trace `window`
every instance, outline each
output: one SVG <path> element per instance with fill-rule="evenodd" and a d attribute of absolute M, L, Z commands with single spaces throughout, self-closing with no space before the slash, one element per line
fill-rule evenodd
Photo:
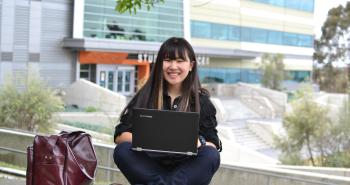
<path fill-rule="evenodd" d="M 251 35 L 251 30 L 250 28 L 242 27 L 241 28 L 241 33 L 242 37 L 241 40 L 243 41 L 250 42 L 252 41 L 251 37 L 252 33 Z"/>
<path fill-rule="evenodd" d="M 262 43 L 266 43 L 267 37 L 267 32 L 268 34 L 267 30 L 259 29 L 251 29 L 251 41 L 253 42 Z"/>
<path fill-rule="evenodd" d="M 145 6 L 135 14 L 130 14 L 127 12 L 120 14 L 114 10 L 115 2 L 116 1 L 112 0 L 99 1 L 101 0 L 85 0 L 84 11 L 84 37 L 123 40 L 131 40 L 152 41 L 161 42 L 172 36 L 183 37 L 183 1 L 166 1 L 163 3 L 156 4 L 149 12 Z"/>
<path fill-rule="evenodd" d="M 283 44 L 285 45 L 298 46 L 298 38 L 297 34 L 284 32 L 283 35 Z"/>
<path fill-rule="evenodd" d="M 192 35 L 193 37 L 204 38 L 211 38 L 211 32 L 210 34 L 211 30 L 210 23 L 206 23 L 197 21 L 192 21 L 191 24 L 192 28 L 191 29 Z"/>
<path fill-rule="evenodd" d="M 200 67 L 198 70 L 199 76 L 201 83 L 223 83 L 230 84 L 239 82 L 254 83 L 260 83 L 261 76 L 258 70 L 254 69 L 249 69 L 229 68 L 216 68 Z"/>
<path fill-rule="evenodd" d="M 313 37 L 308 35 L 299 35 L 299 46 L 306 47 L 312 47 L 313 45 Z"/>
<path fill-rule="evenodd" d="M 80 77 L 81 79 L 90 80 L 91 73 L 90 69 L 90 65 L 88 64 L 81 64 L 80 67 Z"/>
<path fill-rule="evenodd" d="M 239 41 L 241 37 L 240 31 L 240 27 L 234 26 L 229 26 L 228 29 L 228 40 Z"/>
<path fill-rule="evenodd" d="M 250 0 L 252 1 L 260 3 L 268 4 L 279 7 L 293 9 L 302 11 L 313 12 L 314 10 L 314 0 Z"/>
<path fill-rule="evenodd" d="M 212 23 L 200 21 L 191 21 L 191 33 L 193 38 L 201 38 L 219 40 L 237 41 L 250 42 L 271 44 L 286 45 L 290 46 L 307 47 L 313 47 L 313 36 L 311 35 L 293 33 L 277 31 L 257 28 L 243 27 L 236 26 L 232 25 L 228 25 Z"/>
<path fill-rule="evenodd" d="M 271 44 L 277 44 L 281 45 L 283 43 L 282 40 L 282 32 L 274 31 L 269 31 L 268 34 L 267 42 Z"/>
<path fill-rule="evenodd" d="M 212 28 L 211 31 L 212 31 L 211 34 L 213 39 L 220 40 L 228 40 L 228 26 L 226 25 L 217 24 L 213 24 L 211 28 Z"/>

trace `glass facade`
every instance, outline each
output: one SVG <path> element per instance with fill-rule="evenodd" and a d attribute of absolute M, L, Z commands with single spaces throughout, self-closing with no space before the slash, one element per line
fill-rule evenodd
<path fill-rule="evenodd" d="M 198 70 L 199 76 L 201 83 L 222 83 L 231 84 L 239 82 L 252 83 L 260 83 L 261 81 L 261 72 L 257 69 L 251 69 L 229 68 L 218 68 L 200 67 Z M 310 79 L 311 72 L 309 71 L 287 71 L 288 75 L 290 79 L 289 80 L 300 82 Z"/>
<path fill-rule="evenodd" d="M 260 71 L 257 69 L 249 69 L 229 68 L 210 68 L 200 67 L 198 70 L 199 76 L 201 83 L 226 83 L 230 84 L 239 82 L 254 83 L 260 83 L 261 77 Z"/>
<path fill-rule="evenodd" d="M 229 25 L 213 23 L 201 21 L 191 21 L 191 36 L 194 38 L 201 38 L 219 40 L 250 42 L 269 44 L 285 45 L 289 46 L 306 47 L 313 47 L 313 35 L 299 34 L 295 33 L 283 32 L 271 30 L 257 28 L 247 27 L 242 27 L 233 25 Z"/>
<path fill-rule="evenodd" d="M 183 29 L 183 0 L 168 0 L 163 3 L 156 4 L 152 9 L 152 11 L 147 11 L 147 7 L 137 11 L 137 14 L 131 14 L 128 12 L 120 14 L 115 10 L 116 0 L 85 0 L 84 13 L 84 37 L 107 39 L 130 40 L 152 41 L 161 42 L 172 36 L 183 37 L 184 30 Z"/>
<path fill-rule="evenodd" d="M 288 71 L 288 75 L 291 79 L 291 80 L 299 82 L 302 82 L 310 79 L 311 77 L 311 72 L 309 71 Z"/>
<path fill-rule="evenodd" d="M 314 10 L 314 0 L 249 0 L 252 1 L 267 4 L 280 7 L 292 9 L 309 12 L 313 12 Z"/>

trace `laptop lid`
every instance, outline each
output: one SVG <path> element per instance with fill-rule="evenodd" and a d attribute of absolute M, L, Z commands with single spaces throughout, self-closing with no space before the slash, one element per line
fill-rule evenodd
<path fill-rule="evenodd" d="M 191 112 L 184 112 L 165 110 L 145 109 L 135 108 L 133 112 L 132 121 L 132 130 L 133 134 L 132 145 L 133 150 L 140 151 L 148 151 L 192 155 L 197 155 L 197 141 L 199 130 L 199 113 Z"/>

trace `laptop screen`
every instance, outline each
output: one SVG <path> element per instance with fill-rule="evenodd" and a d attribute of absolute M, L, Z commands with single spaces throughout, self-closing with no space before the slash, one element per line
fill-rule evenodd
<path fill-rule="evenodd" d="M 184 112 L 165 110 L 145 109 L 135 108 L 133 112 L 132 121 L 132 130 L 133 134 L 132 145 L 133 150 L 140 151 L 147 151 L 171 153 L 190 155 L 197 155 L 197 141 L 199 130 L 199 113 L 193 112 Z"/>

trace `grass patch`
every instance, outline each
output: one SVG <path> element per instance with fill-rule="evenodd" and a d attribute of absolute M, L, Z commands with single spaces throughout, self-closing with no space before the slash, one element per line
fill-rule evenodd
<path fill-rule="evenodd" d="M 87 107 L 85 110 L 85 112 L 96 112 L 99 110 L 97 108 L 93 107 Z"/>
<path fill-rule="evenodd" d="M 26 169 L 26 167 L 17 166 L 15 165 L 0 161 L 0 166 L 3 167 L 10 168 L 18 170 L 22 170 L 25 171 Z"/>

